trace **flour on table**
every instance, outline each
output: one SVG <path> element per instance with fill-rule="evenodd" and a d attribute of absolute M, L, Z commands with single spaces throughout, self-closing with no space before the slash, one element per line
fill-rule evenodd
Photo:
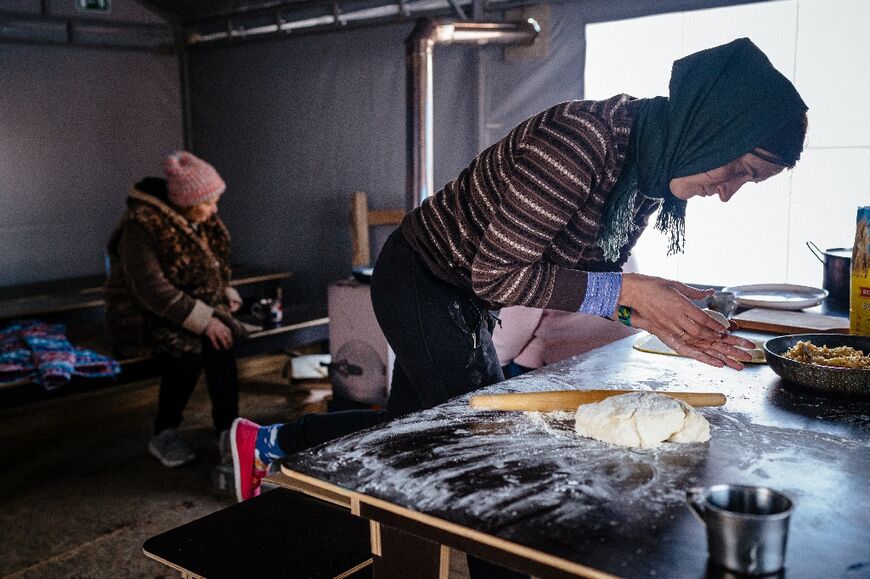
<path fill-rule="evenodd" d="M 609 397 L 600 402 L 579 406 L 575 416 L 575 431 L 582 436 L 623 446 L 646 448 L 657 447 L 664 441 L 683 443 L 704 442 L 710 439 L 710 426 L 705 418 L 684 402 L 656 392 L 638 392 Z"/>

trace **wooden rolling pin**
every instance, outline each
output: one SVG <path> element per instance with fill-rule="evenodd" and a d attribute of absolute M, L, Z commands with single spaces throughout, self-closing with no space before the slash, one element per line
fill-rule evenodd
<path fill-rule="evenodd" d="M 470 406 L 477 409 L 548 412 L 557 411 L 573 411 L 583 404 L 598 402 L 612 396 L 637 392 L 652 392 L 650 391 L 622 390 L 564 390 L 556 391 L 483 395 L 473 396 L 470 401 Z M 664 392 L 658 392 L 682 401 L 692 406 L 723 406 L 726 402 L 726 397 L 720 393 Z"/>

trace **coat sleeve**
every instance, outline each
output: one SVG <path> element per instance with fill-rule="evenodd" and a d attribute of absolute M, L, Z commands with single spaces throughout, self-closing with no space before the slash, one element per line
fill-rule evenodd
<path fill-rule="evenodd" d="M 589 213 L 586 203 L 602 179 L 606 157 L 610 151 L 600 123 L 588 114 L 571 130 L 557 130 L 543 124 L 529 129 L 520 136 L 503 167 L 499 180 L 502 187 L 502 202 L 489 224 L 472 263 L 472 283 L 475 293 L 491 303 L 577 311 L 584 300 L 587 287 L 587 272 L 557 265 L 544 259 L 544 254 L 569 221 L 577 214 L 591 223 L 599 222 L 602 216 Z"/>
<path fill-rule="evenodd" d="M 119 243 L 120 262 L 123 269 L 124 278 L 133 294 L 142 306 L 157 315 L 197 335 L 204 332 L 213 314 L 212 307 L 180 290 L 170 283 L 163 272 L 155 246 L 156 242 L 143 227 L 135 223 L 129 223 L 125 228 Z"/>

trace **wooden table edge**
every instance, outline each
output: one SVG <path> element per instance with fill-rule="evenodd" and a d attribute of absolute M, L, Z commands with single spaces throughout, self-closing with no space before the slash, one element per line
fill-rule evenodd
<path fill-rule="evenodd" d="M 179 571 L 183 579 L 206 579 L 205 577 L 192 572 L 182 567 L 163 558 L 151 553 L 143 546 L 142 551 L 145 556 L 168 567 Z"/>
<path fill-rule="evenodd" d="M 321 317 L 316 319 L 290 324 L 278 326 L 271 328 L 265 328 L 260 330 L 252 331 L 249 336 L 251 338 L 257 338 L 272 335 L 286 333 L 292 331 L 329 324 L 329 317 Z"/>
<path fill-rule="evenodd" d="M 430 515 L 402 507 L 381 499 L 346 489 L 293 470 L 282 464 L 280 474 L 271 476 L 265 480 L 282 487 L 296 490 L 305 494 L 343 506 L 348 506 L 354 515 L 361 516 L 361 506 L 367 505 L 417 522 L 439 530 L 447 534 L 467 539 L 497 550 L 522 557 L 558 571 L 590 579 L 613 579 L 617 576 L 503 539 Z M 346 499 L 341 502 L 336 502 L 337 496 Z"/>

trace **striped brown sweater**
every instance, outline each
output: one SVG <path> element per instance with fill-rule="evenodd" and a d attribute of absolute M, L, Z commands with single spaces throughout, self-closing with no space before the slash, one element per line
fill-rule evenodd
<path fill-rule="evenodd" d="M 596 242 L 600 230 L 606 201 L 622 167 L 638 100 L 623 94 L 604 101 L 571 101 L 554 106 L 521 123 L 504 138 L 480 154 L 468 168 L 404 219 L 401 231 L 435 275 L 448 283 L 470 289 L 493 307 L 515 305 L 577 311 L 584 299 L 588 272 L 619 271 L 660 201 L 638 195 L 634 210 L 635 230 L 617 262 L 607 262 Z"/>

